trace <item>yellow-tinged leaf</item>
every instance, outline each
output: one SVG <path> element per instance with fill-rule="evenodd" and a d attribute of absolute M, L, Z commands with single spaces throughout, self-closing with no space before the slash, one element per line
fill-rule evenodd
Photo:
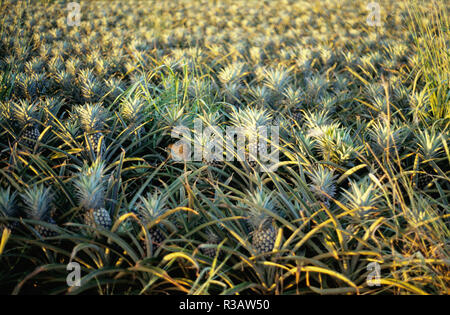
<path fill-rule="evenodd" d="M 346 171 L 345 173 L 341 175 L 337 181 L 338 185 L 339 184 L 345 179 L 352 174 L 362 168 L 366 167 L 368 165 L 364 164 L 360 164 L 360 165 L 354 167 Z"/>
<path fill-rule="evenodd" d="M 416 294 L 426 295 L 430 295 L 429 294 L 418 288 L 412 285 L 405 282 L 400 281 L 395 279 L 383 279 L 385 278 L 379 279 L 379 281 L 380 284 L 391 285 L 408 290 Z"/>
<path fill-rule="evenodd" d="M 4 228 L 3 231 L 1 240 L 0 245 L 0 255 L 2 254 L 8 240 L 10 236 L 11 232 L 11 230 L 7 228 Z"/>
<path fill-rule="evenodd" d="M 137 222 L 138 220 L 137 216 L 133 213 L 128 213 L 121 215 L 115 222 L 111 230 L 111 232 L 115 232 L 123 221 L 130 217 L 136 218 L 135 219 Z"/>
<path fill-rule="evenodd" d="M 282 239 L 283 234 L 282 231 L 283 231 L 281 227 L 280 229 L 279 227 L 276 240 L 274 246 L 274 251 L 278 251 L 280 247 Z"/>
<path fill-rule="evenodd" d="M 199 266 L 197 262 L 189 255 L 185 253 L 180 252 L 177 252 L 166 255 L 163 259 L 162 262 L 168 262 L 178 258 L 182 258 L 187 260 L 192 263 L 193 266 L 198 270 L 199 270 Z"/>

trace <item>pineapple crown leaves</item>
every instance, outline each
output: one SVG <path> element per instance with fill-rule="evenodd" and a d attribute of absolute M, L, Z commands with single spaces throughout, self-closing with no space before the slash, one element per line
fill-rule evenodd
<path fill-rule="evenodd" d="M 252 99 L 259 104 L 265 106 L 271 103 L 273 96 L 272 91 L 266 86 L 253 86 L 249 87 L 249 94 Z"/>
<path fill-rule="evenodd" d="M 265 109 L 247 107 L 245 108 L 239 108 L 236 112 L 236 109 L 232 108 L 231 118 L 231 122 L 234 126 L 243 128 L 249 130 L 257 131 L 257 128 L 260 127 L 266 126 L 270 123 L 272 119 L 272 115 Z"/>
<path fill-rule="evenodd" d="M 10 217 L 15 216 L 16 212 L 17 212 L 16 203 L 16 199 L 17 193 L 15 192 L 11 193 L 10 191 L 10 187 L 6 188 L 8 189 L 0 189 L 0 215 L 5 215 L 3 216 Z"/>
<path fill-rule="evenodd" d="M 80 120 L 80 123 L 85 132 L 91 132 L 100 131 L 104 125 L 105 121 L 107 117 L 106 109 L 99 103 L 92 104 L 87 102 L 85 105 L 80 105 L 75 108 L 75 112 Z"/>
<path fill-rule="evenodd" d="M 84 165 L 80 173 L 74 182 L 75 187 L 77 196 L 81 207 L 87 210 L 92 209 L 98 209 L 102 207 L 104 203 L 105 194 L 104 179 L 104 163 L 97 161 L 90 166 Z"/>
<path fill-rule="evenodd" d="M 216 110 L 211 109 L 209 110 L 205 110 L 200 114 L 198 114 L 198 117 L 204 122 L 207 127 L 220 125 L 222 123 L 223 117 L 220 109 Z"/>
<path fill-rule="evenodd" d="M 346 201 L 354 208 L 365 209 L 369 210 L 374 208 L 377 204 L 379 200 L 380 196 L 378 188 L 372 180 L 367 176 L 358 182 L 350 180 L 350 187 L 348 190 L 343 189 L 343 196 Z"/>
<path fill-rule="evenodd" d="M 332 122 L 327 109 L 323 109 L 323 110 L 315 112 L 311 111 L 304 112 L 304 117 L 306 122 L 306 126 L 311 130 L 316 129 L 322 126 L 331 124 Z"/>
<path fill-rule="evenodd" d="M 317 145 L 317 140 L 313 137 L 301 131 L 297 131 L 299 132 L 296 132 L 294 138 L 297 145 L 295 146 L 297 150 L 299 150 L 301 154 L 305 155 L 312 154 L 313 151 Z"/>
<path fill-rule="evenodd" d="M 148 192 L 147 197 L 140 196 L 140 202 L 138 206 L 138 214 L 142 215 L 145 221 L 149 222 L 157 219 L 163 215 L 168 209 L 166 204 L 167 202 L 167 197 L 161 193 L 157 191 L 152 194 Z"/>
<path fill-rule="evenodd" d="M 417 144 L 419 148 L 419 151 L 422 155 L 425 160 L 432 159 L 438 156 L 442 152 L 443 148 L 443 137 L 441 133 L 437 132 L 434 129 L 429 131 L 425 130 L 420 130 L 415 136 L 417 140 Z"/>
<path fill-rule="evenodd" d="M 328 195 L 330 197 L 334 197 L 336 191 L 336 187 L 335 182 L 337 177 L 332 170 L 321 165 L 319 165 L 311 170 L 306 172 L 311 181 L 310 186 L 312 192 L 321 199 L 322 199 Z"/>
<path fill-rule="evenodd" d="M 0 122 L 3 121 L 10 121 L 13 119 L 13 115 L 10 103 L 8 102 L 1 102 L 0 100 Z"/>
<path fill-rule="evenodd" d="M 290 69 L 277 68 L 275 69 L 269 69 L 264 71 L 265 76 L 264 83 L 267 87 L 276 92 L 280 92 L 281 93 L 286 86 L 290 81 L 291 80 L 290 73 Z"/>
<path fill-rule="evenodd" d="M 319 96 L 326 90 L 329 84 L 328 80 L 324 75 L 316 74 L 318 75 L 313 75 L 307 78 L 306 79 L 306 85 L 307 89 L 306 89 L 308 96 L 312 97 Z"/>
<path fill-rule="evenodd" d="M 188 83 L 188 92 L 191 97 L 203 98 L 212 95 L 217 89 L 217 87 L 214 82 L 208 79 L 194 78 Z"/>
<path fill-rule="evenodd" d="M 430 220 L 436 220 L 440 215 L 437 208 L 434 200 L 430 200 L 430 198 L 425 196 L 420 195 L 416 195 L 412 201 L 412 205 L 409 209 L 407 219 L 411 216 L 415 223 L 419 224 L 425 221 Z"/>
<path fill-rule="evenodd" d="M 194 131 L 193 133 L 193 137 L 187 137 L 187 139 L 185 140 L 191 141 L 194 145 L 199 146 L 205 149 L 208 149 L 208 151 L 204 152 L 204 154 L 208 153 L 213 154 L 213 152 L 209 151 L 215 146 L 217 141 L 220 141 L 221 138 L 223 138 L 223 130 L 218 126 L 212 126 L 208 129 L 212 132 L 210 133 Z M 185 135 L 184 138 L 186 138 Z"/>
<path fill-rule="evenodd" d="M 339 128 L 335 125 L 329 125 L 325 126 L 322 126 L 319 130 L 323 132 L 322 136 L 317 137 L 318 139 L 317 146 L 322 155 L 323 158 L 337 163 L 343 163 L 347 161 L 353 157 L 354 153 L 362 149 L 362 145 L 356 145 L 354 141 L 354 137 L 351 136 L 350 129 Z"/>
<path fill-rule="evenodd" d="M 380 119 L 374 123 L 371 127 L 368 132 L 370 140 L 372 141 L 378 150 L 383 150 L 387 148 L 392 149 L 394 145 L 399 145 L 406 138 L 407 134 L 407 130 L 403 127 L 398 126 L 395 122 L 391 123 L 384 119 Z"/>
<path fill-rule="evenodd" d="M 50 213 L 49 212 L 51 203 L 53 198 L 52 197 L 51 188 L 49 187 L 45 188 L 43 184 L 39 184 L 27 189 L 22 193 L 20 194 L 24 203 L 26 207 L 25 209 L 27 214 L 31 219 L 44 221 L 49 218 Z"/>
<path fill-rule="evenodd" d="M 28 124 L 32 122 L 33 120 L 37 119 L 38 110 L 37 103 L 31 103 L 31 105 L 28 101 L 24 100 L 20 100 L 17 104 L 17 102 L 12 102 L 12 113 L 13 117 L 17 120 L 19 124 L 23 127 Z"/>
<path fill-rule="evenodd" d="M 335 107 L 337 103 L 338 99 L 335 95 L 332 95 L 328 93 L 324 93 L 324 95 L 319 98 L 320 105 L 325 109 L 329 110 L 330 112 L 335 110 Z"/>
<path fill-rule="evenodd" d="M 140 95 L 136 95 L 133 97 L 128 97 L 123 99 L 120 105 L 120 112 L 123 118 L 127 121 L 133 123 L 141 121 L 143 117 L 145 106 L 144 108 L 144 104 L 143 100 L 138 96 Z"/>
<path fill-rule="evenodd" d="M 245 75 L 245 64 L 242 62 L 237 62 L 226 66 L 219 72 L 218 77 L 218 78 L 224 85 L 230 83 L 239 83 L 244 75 Z"/>
<path fill-rule="evenodd" d="M 172 127 L 176 125 L 190 126 L 193 122 L 193 117 L 188 111 L 187 113 L 184 106 L 177 104 L 171 104 L 163 107 L 158 114 L 158 117 L 163 125 Z"/>
<path fill-rule="evenodd" d="M 297 108 L 300 106 L 303 99 L 305 92 L 301 89 L 294 89 L 293 87 L 289 86 L 283 90 L 283 95 L 288 106 L 289 107 Z"/>
<path fill-rule="evenodd" d="M 246 201 L 242 206 L 249 211 L 249 222 L 254 229 L 259 229 L 265 227 L 270 224 L 271 220 L 270 221 L 271 216 L 264 209 L 275 214 L 277 213 L 276 201 L 273 197 L 273 192 L 266 193 L 261 187 L 254 192 L 249 192 L 248 197 Z"/>

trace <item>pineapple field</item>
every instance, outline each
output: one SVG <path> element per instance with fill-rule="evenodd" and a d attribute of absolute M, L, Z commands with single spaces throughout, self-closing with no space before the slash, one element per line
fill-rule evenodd
<path fill-rule="evenodd" d="M 449 2 L 445 0 L 364 1 L 360 0 L 253 0 L 27 1 L 1 0 L 0 17 L 0 292 L 4 294 L 199 295 L 408 294 L 450 294 L 450 105 Z"/>

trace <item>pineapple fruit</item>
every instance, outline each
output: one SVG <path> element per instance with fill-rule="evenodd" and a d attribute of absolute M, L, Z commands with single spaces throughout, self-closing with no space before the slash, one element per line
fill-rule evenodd
<path fill-rule="evenodd" d="M 112 223 L 112 221 L 109 212 L 104 208 L 101 208 L 97 209 L 92 209 L 88 210 L 85 214 L 85 221 L 87 225 L 94 227 L 100 227 L 107 230 L 111 229 Z"/>
<path fill-rule="evenodd" d="M 94 104 L 87 103 L 86 105 L 76 107 L 75 110 L 76 114 L 77 114 L 82 128 L 86 134 L 86 151 L 94 153 L 94 156 L 100 155 L 102 157 L 106 149 L 104 141 L 104 135 L 102 131 L 105 122 L 106 116 L 106 111 L 102 105 L 98 103 Z"/>
<path fill-rule="evenodd" d="M 207 240 L 206 244 L 209 245 L 217 245 L 219 242 L 219 238 L 213 231 L 209 230 L 207 233 Z M 217 249 L 215 248 L 201 248 L 201 252 L 205 255 L 211 258 L 215 258 L 217 251 Z"/>
<path fill-rule="evenodd" d="M 105 192 L 104 181 L 104 163 L 97 161 L 92 164 L 92 167 L 84 167 L 75 182 L 75 186 L 79 203 L 84 211 L 84 220 L 86 224 L 92 227 L 110 230 L 112 226 L 112 220 L 108 211 L 104 207 Z"/>
<path fill-rule="evenodd" d="M 274 228 L 269 221 L 264 221 L 262 220 L 259 225 L 255 230 L 253 236 L 252 244 L 258 253 L 265 253 L 270 252 L 273 250 L 276 238 L 276 232 Z"/>
<path fill-rule="evenodd" d="M 421 190 L 425 189 L 433 179 L 434 178 L 430 175 L 433 171 L 431 167 L 426 167 L 425 170 L 421 170 L 417 172 L 416 173 L 415 175 L 416 187 Z"/>
<path fill-rule="evenodd" d="M 250 194 L 250 204 L 247 208 L 249 212 L 249 223 L 253 229 L 252 233 L 252 245 L 258 254 L 268 253 L 272 251 L 274 247 L 276 239 L 276 231 L 272 223 L 271 216 L 261 209 L 263 208 L 272 212 L 276 212 L 274 201 L 269 193 L 268 196 L 261 188 L 254 193 Z"/>
<path fill-rule="evenodd" d="M 26 207 L 26 211 L 29 218 L 34 220 L 52 224 L 56 226 L 56 222 L 52 218 L 50 212 L 50 207 L 52 200 L 51 192 L 50 188 L 45 188 L 42 184 L 25 190 L 21 195 L 22 198 Z M 57 233 L 45 226 L 39 224 L 35 226 L 36 231 L 43 237 L 52 237 L 57 235 Z"/>
<path fill-rule="evenodd" d="M 303 116 L 301 111 L 299 110 L 294 110 L 292 116 L 292 117 L 296 123 L 297 122 L 299 125 L 301 121 Z"/>

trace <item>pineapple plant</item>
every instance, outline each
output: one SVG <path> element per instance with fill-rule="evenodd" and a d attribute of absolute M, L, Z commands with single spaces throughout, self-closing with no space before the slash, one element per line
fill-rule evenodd
<path fill-rule="evenodd" d="M 222 85 L 223 89 L 223 94 L 225 98 L 228 103 L 234 104 L 238 103 L 243 87 L 242 81 L 244 76 L 246 75 L 246 67 L 244 63 L 240 62 L 235 62 L 237 63 L 232 63 L 226 66 L 219 72 L 217 76 Z"/>
<path fill-rule="evenodd" d="M 245 155 L 244 160 L 253 168 L 257 167 L 258 152 L 263 152 L 261 145 L 264 141 L 261 137 L 260 132 L 261 128 L 268 127 L 272 121 L 272 116 L 266 109 L 252 108 L 249 107 L 237 110 L 233 109 L 231 119 L 231 124 L 241 132 L 242 132 L 246 139 L 245 148 L 244 146 Z M 242 155 L 239 159 L 243 159 Z"/>
<path fill-rule="evenodd" d="M 100 155 L 102 157 L 106 149 L 104 141 L 104 135 L 102 131 L 107 116 L 106 111 L 103 106 L 99 103 L 92 104 L 88 103 L 81 106 L 81 105 L 75 108 L 75 111 L 78 116 L 79 121 L 82 128 L 86 134 L 86 151 L 94 153 L 94 156 Z"/>
<path fill-rule="evenodd" d="M 268 87 L 274 94 L 274 98 L 277 100 L 281 98 L 283 91 L 289 83 L 291 79 L 290 74 L 290 70 L 279 67 L 274 69 L 265 69 L 265 76 L 264 85 Z"/>
<path fill-rule="evenodd" d="M 406 129 L 402 126 L 395 122 L 390 122 L 383 118 L 374 122 L 370 128 L 368 132 L 370 141 L 372 142 L 372 149 L 376 155 L 385 155 L 389 153 L 392 157 L 395 153 L 395 148 L 399 151 L 399 148 L 407 136 Z"/>
<path fill-rule="evenodd" d="M 424 161 L 432 161 L 439 158 L 444 149 L 442 140 L 443 138 L 442 134 L 433 129 L 429 131 L 425 130 L 421 130 L 415 135 L 417 142 L 418 149 L 418 153 L 417 158 L 421 165 L 421 170 L 416 172 L 414 179 L 416 183 L 416 187 L 421 190 L 428 186 L 428 185 L 433 179 L 432 174 L 436 173 L 430 163 Z"/>
<path fill-rule="evenodd" d="M 120 113 L 122 117 L 128 125 L 130 131 L 136 134 L 137 139 L 141 139 L 141 134 L 143 129 L 140 126 L 144 119 L 144 110 L 145 108 L 143 100 L 140 97 L 139 93 L 133 97 L 128 97 L 122 100 L 120 108 Z"/>
<path fill-rule="evenodd" d="M 276 239 L 276 231 L 273 225 L 273 221 L 270 215 L 266 211 L 275 213 L 276 211 L 275 202 L 271 194 L 266 194 L 263 189 L 259 189 L 253 193 L 249 193 L 249 198 L 246 207 L 249 212 L 249 223 L 253 230 L 251 233 L 252 237 L 252 245 L 258 254 L 268 253 L 272 251 L 274 247 Z"/>
<path fill-rule="evenodd" d="M 112 220 L 109 212 L 104 207 L 105 198 L 104 175 L 104 166 L 103 162 L 95 161 L 91 167 L 84 166 L 74 183 L 79 203 L 79 204 L 84 211 L 84 221 L 86 225 L 96 228 L 102 228 L 100 229 L 110 230 L 112 225 Z"/>
<path fill-rule="evenodd" d="M 310 189 L 313 194 L 318 200 L 322 202 L 328 207 L 330 206 L 330 200 L 335 197 L 336 193 L 336 186 L 335 181 L 337 176 L 333 174 L 333 171 L 321 165 L 317 165 L 319 166 L 312 168 L 312 170 L 305 173 L 309 176 L 311 181 L 309 185 Z"/>
<path fill-rule="evenodd" d="M 284 98 L 284 103 L 289 110 L 291 111 L 293 120 L 299 124 L 300 124 L 302 117 L 301 104 L 302 106 L 302 100 L 304 96 L 304 92 L 300 89 L 294 89 L 293 87 L 289 86 L 289 87 L 285 89 L 283 94 Z"/>
<path fill-rule="evenodd" d="M 219 167 L 222 165 L 223 157 L 222 147 L 220 146 L 222 142 L 221 142 L 224 132 L 216 125 L 209 125 L 206 129 L 199 132 L 194 133 L 192 141 L 194 145 L 194 149 L 201 148 L 201 161 L 208 166 Z M 194 155 L 194 159 L 196 158 L 200 158 Z M 200 151 L 195 153 L 200 154 Z"/>
<path fill-rule="evenodd" d="M 6 189 L 0 189 L 0 216 L 6 218 L 12 218 L 17 216 L 16 196 L 16 192 L 12 193 L 10 191 L 10 186 Z M 9 228 L 7 229 L 13 230 L 18 224 L 18 222 L 11 223 L 5 224 L 0 223 L 0 236 L 4 228 Z"/>
<path fill-rule="evenodd" d="M 146 197 L 140 196 L 140 202 L 137 206 L 136 213 L 138 218 L 142 223 L 146 227 L 151 239 L 150 241 L 157 249 L 165 239 L 164 235 L 159 224 L 155 222 L 161 220 L 168 209 L 166 205 L 166 197 L 160 193 L 156 192 L 153 194 L 149 193 Z M 144 249 L 147 245 L 145 239 L 141 239 Z"/>
<path fill-rule="evenodd" d="M 79 72 L 78 81 L 81 87 L 82 96 L 86 102 L 95 102 L 100 99 L 100 95 L 104 95 L 103 87 L 90 69 L 80 69 Z"/>
<path fill-rule="evenodd" d="M 52 200 L 51 189 L 50 187 L 45 188 L 43 184 L 39 185 L 36 185 L 31 188 L 25 189 L 21 196 L 23 201 L 25 205 L 25 210 L 29 218 L 38 221 L 40 221 L 54 225 L 56 225 L 56 223 L 51 216 L 51 212 L 50 214 Z M 43 237 L 52 237 L 57 235 L 57 233 L 51 229 L 45 226 L 37 224 L 35 227 L 36 231 Z"/>
<path fill-rule="evenodd" d="M 40 133 L 37 122 L 38 114 L 38 110 L 37 103 L 30 103 L 24 100 L 20 100 L 18 103 L 14 102 L 11 103 L 12 107 L 12 114 L 15 124 L 22 133 L 20 138 L 22 143 L 29 147 L 31 147 L 36 143 L 40 136 Z"/>
<path fill-rule="evenodd" d="M 328 160 L 340 165 L 345 165 L 352 162 L 352 159 L 355 155 L 362 147 L 355 144 L 354 139 L 350 132 L 351 130 L 348 128 L 340 128 L 335 125 L 330 125 L 322 127 L 323 135 L 317 137 L 317 148 L 321 155 L 324 160 Z"/>
<path fill-rule="evenodd" d="M 273 93 L 271 89 L 270 89 L 266 86 L 255 86 L 249 88 L 249 94 L 254 103 L 260 106 L 265 107 L 271 104 L 272 102 L 273 97 Z"/>

